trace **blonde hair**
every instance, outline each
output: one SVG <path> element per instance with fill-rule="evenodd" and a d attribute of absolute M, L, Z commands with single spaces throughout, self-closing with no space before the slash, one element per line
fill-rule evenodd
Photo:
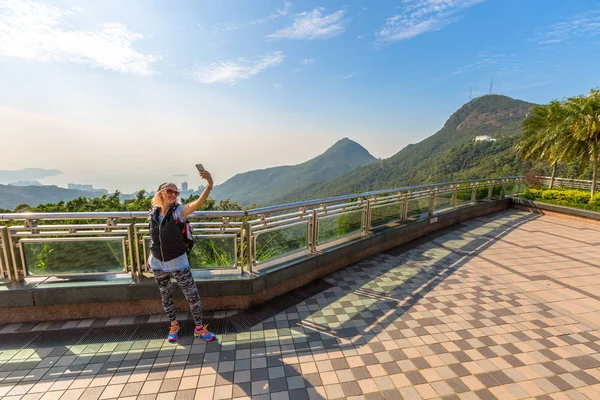
<path fill-rule="evenodd" d="M 151 203 L 152 207 L 156 207 L 158 206 L 162 208 L 163 206 L 163 201 L 160 191 L 156 191 L 151 201 Z"/>
<path fill-rule="evenodd" d="M 165 189 L 169 187 L 173 187 L 177 188 L 177 185 L 171 182 L 166 182 L 162 184 L 161 184 L 158 189 L 155 193 L 151 201 L 151 205 L 154 207 L 160 206 L 159 207 L 163 208 L 163 200 L 164 200 L 161 194 L 161 192 Z"/>

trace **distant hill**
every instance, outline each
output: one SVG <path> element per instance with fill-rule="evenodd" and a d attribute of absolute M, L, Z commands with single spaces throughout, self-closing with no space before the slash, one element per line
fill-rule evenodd
<path fill-rule="evenodd" d="M 532 165 L 523 161 L 513 153 L 512 147 L 522 134 L 521 125 L 528 111 L 537 104 L 522 101 L 499 95 L 487 95 L 475 99 L 464 105 L 452 115 L 438 132 L 418 143 L 409 145 L 391 157 L 356 169 L 325 182 L 304 186 L 272 200 L 272 204 L 277 204 L 373 190 L 457 180 L 524 174 Z M 474 142 L 475 136 L 489 135 L 498 140 L 490 142 Z"/>
<path fill-rule="evenodd" d="M 111 194 L 107 190 L 101 189 L 96 189 L 92 191 L 61 188 L 54 185 L 28 185 L 20 186 L 15 184 L 5 185 L 0 185 L 0 209 L 13 211 L 18 205 L 27 204 L 32 207 L 42 204 L 55 204 L 61 201 L 66 202 L 80 197 L 93 198 L 99 198 L 105 195 L 110 196 Z M 122 201 L 136 198 L 137 192 L 127 194 L 119 192 L 119 199 Z M 197 194 L 194 192 L 190 192 L 185 195 L 193 194 Z"/>
<path fill-rule="evenodd" d="M 15 182 L 24 181 L 33 181 L 44 178 L 52 176 L 61 175 L 62 171 L 55 169 L 25 168 L 27 169 L 15 170 L 0 170 L 0 184 L 7 184 Z"/>
<path fill-rule="evenodd" d="M 236 175 L 222 184 L 215 187 L 210 195 L 217 200 L 228 198 L 243 205 L 247 205 L 252 203 L 263 204 L 270 203 L 272 199 L 283 195 L 298 188 L 317 182 L 325 181 L 377 160 L 367 150 L 357 143 L 347 138 L 340 140 L 322 154 L 304 163 L 291 166 L 282 166 L 242 173 Z"/>
<path fill-rule="evenodd" d="M 96 194 L 93 192 L 78 190 L 72 190 L 58 187 L 53 185 L 31 186 L 22 186 L 0 185 L 0 208 L 5 209 L 12 210 L 19 205 L 24 203 L 33 207 L 40 204 L 53 203 L 57 203 L 61 201 L 68 201 L 80 197 L 102 197 L 100 193 Z"/>
<path fill-rule="evenodd" d="M 10 183 L 8 184 L 11 186 L 42 186 L 42 185 L 39 181 L 33 180 L 35 181 L 18 181 Z"/>

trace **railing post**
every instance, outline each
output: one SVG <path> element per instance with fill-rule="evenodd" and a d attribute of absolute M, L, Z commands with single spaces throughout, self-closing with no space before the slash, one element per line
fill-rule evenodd
<path fill-rule="evenodd" d="M 133 242 L 132 242 L 135 249 L 136 264 L 136 268 L 139 276 L 143 276 L 143 264 L 142 259 L 140 253 L 140 244 L 141 244 L 138 237 L 138 231 L 135 225 L 135 223 L 132 223 L 132 238 Z"/>
<path fill-rule="evenodd" d="M 402 208 L 401 223 L 406 223 L 406 222 L 408 218 L 408 194 L 407 194 L 403 196 L 402 203 Z"/>
<path fill-rule="evenodd" d="M 487 200 L 491 200 L 492 199 L 493 191 L 493 183 L 491 183 L 489 184 Z"/>
<path fill-rule="evenodd" d="M 472 205 L 473 204 L 476 202 L 477 196 L 477 186 L 473 184 L 472 184 L 471 201 Z"/>
<path fill-rule="evenodd" d="M 457 197 L 460 185 L 458 185 L 454 190 L 452 196 L 452 208 L 456 208 L 457 204 Z"/>
<path fill-rule="evenodd" d="M 252 234 L 252 229 L 250 224 L 246 221 L 245 222 L 245 232 L 244 234 L 246 238 L 247 263 L 248 274 L 252 273 L 253 259 L 252 261 L 253 253 L 252 249 L 253 245 Z"/>
<path fill-rule="evenodd" d="M 365 205 L 363 209 L 362 226 L 362 230 L 363 234 L 367 234 L 369 232 L 370 226 L 369 220 L 370 206 L 370 201 L 368 198 L 365 203 Z"/>
<path fill-rule="evenodd" d="M 429 216 L 433 215 L 435 208 L 435 190 L 432 190 L 430 194 L 429 205 L 429 210 L 428 214 Z"/>
<path fill-rule="evenodd" d="M 316 209 L 312 209 L 311 212 L 311 220 L 309 224 L 309 230 L 311 247 L 309 249 L 310 252 L 316 252 L 316 249 L 318 241 L 318 214 Z"/>
<path fill-rule="evenodd" d="M 239 231 L 239 237 L 236 236 L 236 242 L 239 246 L 239 255 L 237 252 L 235 255 L 236 259 L 235 264 L 236 268 L 240 268 L 242 276 L 243 275 L 244 259 L 245 233 L 245 227 L 247 219 L 247 215 L 242 218 L 242 224 Z"/>
<path fill-rule="evenodd" d="M 20 276 L 18 272 L 18 266 L 16 253 L 18 252 L 14 249 L 18 246 L 18 243 L 13 243 L 12 236 L 9 230 L 8 234 L 9 252 L 11 256 L 12 260 L 12 278 L 9 271 L 9 279 L 12 281 L 20 281 Z M 25 260 L 21 260 L 23 265 L 24 272 L 24 276 L 26 276 L 26 271 Z"/>
<path fill-rule="evenodd" d="M 0 270 L 0 277 L 4 278 L 5 277 L 12 281 L 11 266 L 10 257 L 11 259 L 11 250 L 8 239 L 8 231 L 7 227 L 0 227 L 0 246 L 1 250 L 0 257 L 0 266 L 2 267 Z"/>
<path fill-rule="evenodd" d="M 130 223 L 127 228 L 128 236 L 128 249 L 131 272 L 132 277 L 139 276 L 140 272 L 137 267 L 136 259 L 134 259 L 134 245 L 137 249 L 137 240 L 135 234 L 134 228 L 134 224 Z"/>

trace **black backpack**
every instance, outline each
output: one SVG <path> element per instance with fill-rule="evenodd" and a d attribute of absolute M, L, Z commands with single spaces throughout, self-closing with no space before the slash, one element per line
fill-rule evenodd
<path fill-rule="evenodd" d="M 190 253 L 194 245 L 193 235 L 193 231 L 191 225 L 187 220 L 182 222 L 179 218 L 175 218 L 175 222 L 181 233 L 183 237 L 183 241 L 186 247 L 186 254 Z M 172 217 L 174 212 L 178 208 L 179 204 L 175 203 L 167 211 L 164 216 L 164 221 Z M 158 211 L 158 208 L 155 209 Z"/>

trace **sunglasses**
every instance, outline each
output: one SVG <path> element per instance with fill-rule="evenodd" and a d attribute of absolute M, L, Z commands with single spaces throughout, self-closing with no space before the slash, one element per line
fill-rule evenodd
<path fill-rule="evenodd" d="M 167 189 L 165 190 L 168 195 L 175 194 L 175 196 L 179 196 L 181 192 L 170 189 Z"/>

